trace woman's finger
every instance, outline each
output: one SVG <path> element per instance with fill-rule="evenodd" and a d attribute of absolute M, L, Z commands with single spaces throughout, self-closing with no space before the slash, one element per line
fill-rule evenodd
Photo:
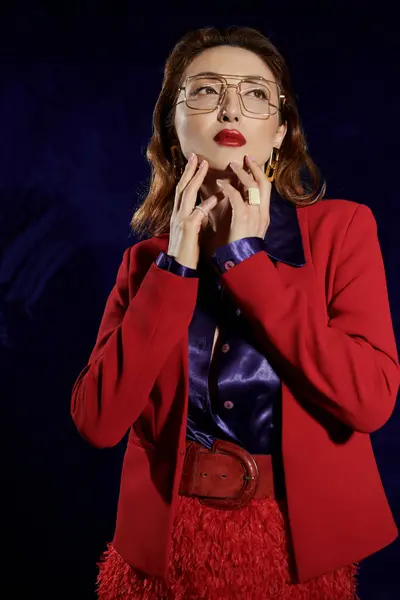
<path fill-rule="evenodd" d="M 231 168 L 237 176 L 239 180 L 245 188 L 254 187 L 255 181 L 253 175 L 248 173 L 243 169 L 239 163 L 235 161 L 231 161 L 230 166 Z"/>
<path fill-rule="evenodd" d="M 232 207 L 236 212 L 238 214 L 240 210 L 243 210 L 244 202 L 243 196 L 241 194 L 236 188 L 229 183 L 225 181 L 217 179 L 216 182 L 218 186 L 222 189 L 225 194 L 229 199 Z"/>
<path fill-rule="evenodd" d="M 177 213 L 180 208 L 182 194 L 185 189 L 192 178 L 195 172 L 197 166 L 198 160 L 196 154 L 192 153 L 189 157 L 182 175 L 176 186 L 175 191 L 174 203 L 173 208 L 173 213 Z"/>
<path fill-rule="evenodd" d="M 263 171 L 256 161 L 245 154 L 246 163 L 250 170 L 254 179 L 260 187 L 260 190 L 263 189 L 267 181 L 268 181 Z"/>
<path fill-rule="evenodd" d="M 203 160 L 199 167 L 198 171 L 192 178 L 184 190 L 182 194 L 182 198 L 180 208 L 185 216 L 190 215 L 195 207 L 196 202 L 197 198 L 197 194 L 202 184 L 207 173 L 209 164 L 206 160 Z"/>
<path fill-rule="evenodd" d="M 185 168 L 181 177 L 176 187 L 178 193 L 182 193 L 185 188 L 191 180 L 196 169 L 198 163 L 198 159 L 196 154 L 192 153 L 189 158 L 186 164 Z"/>

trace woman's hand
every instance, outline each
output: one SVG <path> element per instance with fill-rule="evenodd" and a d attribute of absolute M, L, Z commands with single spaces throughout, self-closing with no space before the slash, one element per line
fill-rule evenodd
<path fill-rule="evenodd" d="M 168 255 L 172 256 L 181 264 L 190 268 L 196 269 L 198 265 L 200 250 L 199 236 L 208 221 L 208 217 L 200 210 L 195 210 L 197 195 L 208 169 L 208 161 L 203 161 L 197 170 L 199 158 L 193 153 L 188 162 L 181 178 L 176 187 L 173 211 L 171 216 Z M 216 195 L 212 195 L 198 205 L 207 213 L 218 203 Z"/>
<path fill-rule="evenodd" d="M 257 237 L 264 238 L 270 222 L 270 208 L 271 184 L 263 171 L 257 163 L 246 155 L 245 162 L 251 172 L 249 174 L 239 163 L 231 162 L 230 165 L 232 169 L 237 176 L 241 185 L 241 191 L 230 184 L 221 180 L 217 180 L 217 184 L 228 198 L 232 208 L 232 215 L 229 233 L 224 245 L 243 238 L 250 237 Z M 249 205 L 247 198 L 247 189 L 254 187 L 258 188 L 260 192 L 260 205 Z"/>

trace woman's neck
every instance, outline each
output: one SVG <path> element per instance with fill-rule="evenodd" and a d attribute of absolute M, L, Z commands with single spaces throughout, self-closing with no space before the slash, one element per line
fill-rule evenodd
<path fill-rule="evenodd" d="M 233 172 L 209 170 L 200 188 L 199 192 L 200 200 L 203 201 L 213 195 L 217 196 L 218 201 L 215 207 L 209 211 L 209 217 L 207 229 L 212 231 L 215 236 L 218 232 L 223 233 L 226 227 L 230 227 L 232 210 L 230 202 L 216 182 L 217 178 L 228 182 L 238 189 L 238 178 Z"/>

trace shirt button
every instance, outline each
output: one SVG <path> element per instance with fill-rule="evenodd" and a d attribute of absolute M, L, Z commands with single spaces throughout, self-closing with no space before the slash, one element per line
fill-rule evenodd
<path fill-rule="evenodd" d="M 224 263 L 224 266 L 227 271 L 228 270 L 234 266 L 235 266 L 235 263 L 231 260 L 229 260 Z"/>
<path fill-rule="evenodd" d="M 225 401 L 224 404 L 224 406 L 226 409 L 230 409 L 234 407 L 234 403 L 231 401 Z"/>
<path fill-rule="evenodd" d="M 224 353 L 228 352 L 230 348 L 229 344 L 224 344 L 221 349 L 223 353 Z"/>

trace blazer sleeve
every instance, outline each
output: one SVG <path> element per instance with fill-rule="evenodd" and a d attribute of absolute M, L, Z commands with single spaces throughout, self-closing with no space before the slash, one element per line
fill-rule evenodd
<path fill-rule="evenodd" d="M 87 365 L 78 377 L 72 390 L 71 412 L 74 423 L 83 437 L 96 447 L 109 447 L 117 444 L 140 415 L 145 407 L 158 374 L 173 348 L 187 332 L 195 308 L 199 279 L 178 276 L 158 267 L 153 261 L 140 284 L 135 284 L 144 265 L 140 263 L 144 256 L 140 243 L 125 251 L 117 276 L 115 285 L 108 297 L 95 345 Z"/>
<path fill-rule="evenodd" d="M 258 252 L 252 257 L 231 269 L 220 279 L 253 327 L 258 339 L 279 369 L 279 373 L 296 395 L 296 391 L 357 431 L 370 433 L 382 427 L 391 415 L 394 409 L 400 378 L 397 350 L 391 317 L 384 266 L 378 238 L 376 221 L 371 210 L 366 205 L 357 205 L 343 241 L 334 278 L 332 298 L 328 307 L 329 321 L 325 321 L 311 299 L 300 288 L 286 284 L 265 252 Z"/>

